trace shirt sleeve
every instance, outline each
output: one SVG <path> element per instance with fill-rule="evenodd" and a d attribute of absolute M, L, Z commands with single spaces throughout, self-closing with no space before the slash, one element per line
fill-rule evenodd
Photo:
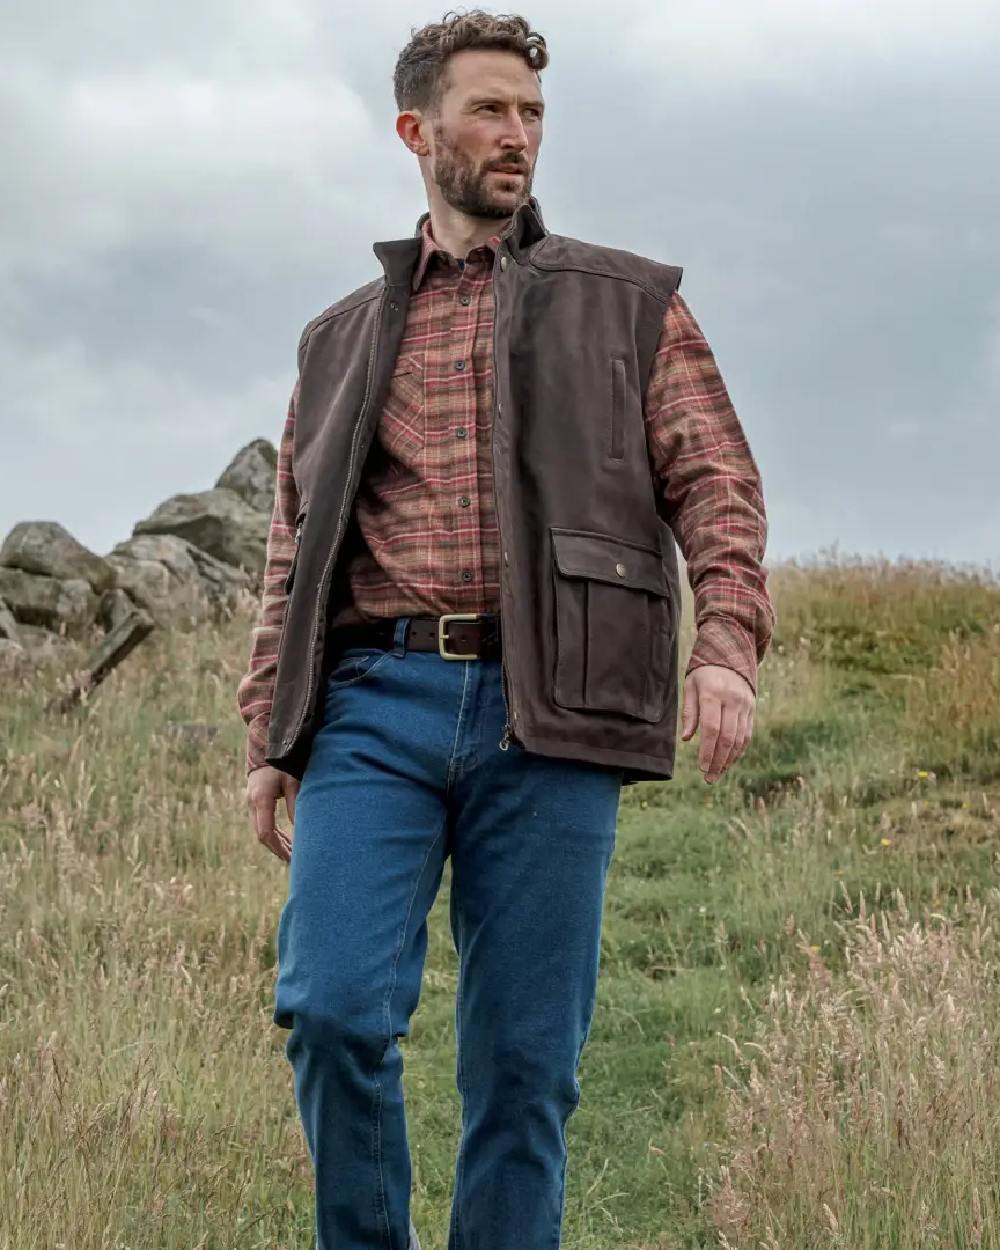
<path fill-rule="evenodd" d="M 648 450 L 666 508 L 666 517 L 686 562 L 694 599 L 696 637 L 684 676 L 701 665 L 721 665 L 739 672 L 757 693 L 757 670 L 768 648 L 776 619 L 767 588 L 767 569 L 764 563 L 767 527 L 760 474 L 709 345 L 684 299 L 676 291 L 668 303 L 646 393 L 644 412 Z"/>
<path fill-rule="evenodd" d="M 237 687 L 237 702 L 242 717 L 247 726 L 246 774 L 264 765 L 269 721 L 276 675 L 278 648 L 287 602 L 284 588 L 295 550 L 295 525 L 300 503 L 292 469 L 292 455 L 298 388 L 297 381 L 291 395 L 278 451 L 275 496 L 267 541 L 262 599 L 252 634 L 249 664 Z"/>

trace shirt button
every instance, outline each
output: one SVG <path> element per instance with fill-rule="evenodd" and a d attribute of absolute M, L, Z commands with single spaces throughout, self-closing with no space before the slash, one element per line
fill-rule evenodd
<path fill-rule="evenodd" d="M 457 438 L 464 438 L 468 435 L 465 427 L 458 427 L 455 432 Z"/>
<path fill-rule="evenodd" d="M 465 360 L 460 360 L 455 362 L 455 368 L 458 370 L 463 370 L 465 367 Z"/>
<path fill-rule="evenodd" d="M 460 303 L 465 306 L 468 306 L 471 302 L 471 296 L 467 294 L 460 295 Z"/>
<path fill-rule="evenodd" d="M 502 254 L 500 260 L 500 264 L 501 270 L 505 271 L 507 267 L 508 261 L 506 254 Z"/>
<path fill-rule="evenodd" d="M 509 565 L 509 559 L 508 552 L 505 550 L 503 554 L 505 565 Z"/>
<path fill-rule="evenodd" d="M 461 577 L 464 582 L 468 582 L 472 580 L 472 572 L 469 570 L 462 570 Z"/>
<path fill-rule="evenodd" d="M 470 505 L 470 498 L 467 496 L 461 496 L 458 501 L 459 505 L 463 507 L 466 507 Z"/>

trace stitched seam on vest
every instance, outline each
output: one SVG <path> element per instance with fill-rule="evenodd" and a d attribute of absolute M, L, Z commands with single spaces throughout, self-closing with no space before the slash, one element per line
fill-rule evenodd
<path fill-rule="evenodd" d="M 640 280 L 623 275 L 574 265 L 539 265 L 533 260 L 528 262 L 537 269 L 552 272 L 578 272 L 593 276 L 624 282 L 640 290 L 665 307 L 676 292 L 676 287 L 665 296 L 658 291 L 648 286 Z"/>
<path fill-rule="evenodd" d="M 380 298 L 382 288 L 381 284 L 373 293 L 343 307 L 338 303 L 322 313 L 307 324 L 300 339 L 299 350 L 303 349 L 316 330 L 335 318 Z"/>

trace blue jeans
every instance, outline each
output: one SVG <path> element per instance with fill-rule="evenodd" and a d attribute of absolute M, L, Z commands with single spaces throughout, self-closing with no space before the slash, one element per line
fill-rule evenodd
<path fill-rule="evenodd" d="M 426 920 L 451 855 L 450 925 L 460 966 L 456 1000 L 457 1084 L 463 1113 L 447 1250 L 559 1250 L 567 1157 L 565 1127 L 581 1098 L 576 1073 L 595 1005 L 606 872 L 613 854 L 622 769 L 542 756 L 515 744 L 499 749 L 505 715 L 499 658 L 449 662 L 435 652 L 404 651 L 402 617 L 391 649 L 352 647 L 342 652 L 325 677 L 325 704 L 296 802 L 288 896 L 279 919 L 274 1024 L 290 1030 L 285 1049 L 315 1174 L 317 1250 L 408 1250 L 411 1169 L 402 1086 L 403 1060 L 398 1044 L 418 1003 L 428 937 Z"/>

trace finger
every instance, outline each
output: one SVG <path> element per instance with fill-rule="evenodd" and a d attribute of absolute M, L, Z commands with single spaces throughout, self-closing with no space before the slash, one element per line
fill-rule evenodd
<path fill-rule="evenodd" d="M 276 826 L 275 831 L 275 843 L 272 848 L 279 859 L 286 863 L 290 862 L 291 856 L 291 842 L 290 835 Z"/>
<path fill-rule="evenodd" d="M 700 696 L 700 708 L 701 740 L 699 752 L 699 767 L 704 774 L 708 772 L 716 747 L 721 724 L 722 708 L 721 703 L 717 698 L 702 692 Z"/>
<path fill-rule="evenodd" d="M 732 703 L 723 703 L 721 711 L 720 726 L 710 766 L 706 774 L 707 780 L 712 781 L 717 780 L 722 774 L 736 739 L 738 714 L 737 708 Z"/>
<path fill-rule="evenodd" d="M 286 862 L 290 862 L 291 850 L 291 844 L 287 834 L 276 825 L 269 838 L 262 839 L 263 844 L 280 859 Z"/>
<path fill-rule="evenodd" d="M 748 741 L 747 728 L 749 709 L 745 707 L 738 710 L 735 731 L 736 737 L 727 759 L 723 763 L 721 772 L 725 772 L 739 759 L 746 747 Z"/>
<path fill-rule="evenodd" d="M 684 682 L 683 691 L 682 736 L 683 741 L 689 740 L 697 728 L 699 715 L 698 685 L 691 674 Z"/>
<path fill-rule="evenodd" d="M 255 802 L 253 806 L 256 833 L 259 841 L 280 858 L 286 858 L 286 849 L 288 845 L 287 835 L 275 826 L 275 799 L 263 797 Z"/>
<path fill-rule="evenodd" d="M 295 805 L 299 787 L 299 783 L 294 779 L 290 778 L 286 784 L 284 792 L 286 811 L 289 819 L 294 825 L 295 815 Z"/>

